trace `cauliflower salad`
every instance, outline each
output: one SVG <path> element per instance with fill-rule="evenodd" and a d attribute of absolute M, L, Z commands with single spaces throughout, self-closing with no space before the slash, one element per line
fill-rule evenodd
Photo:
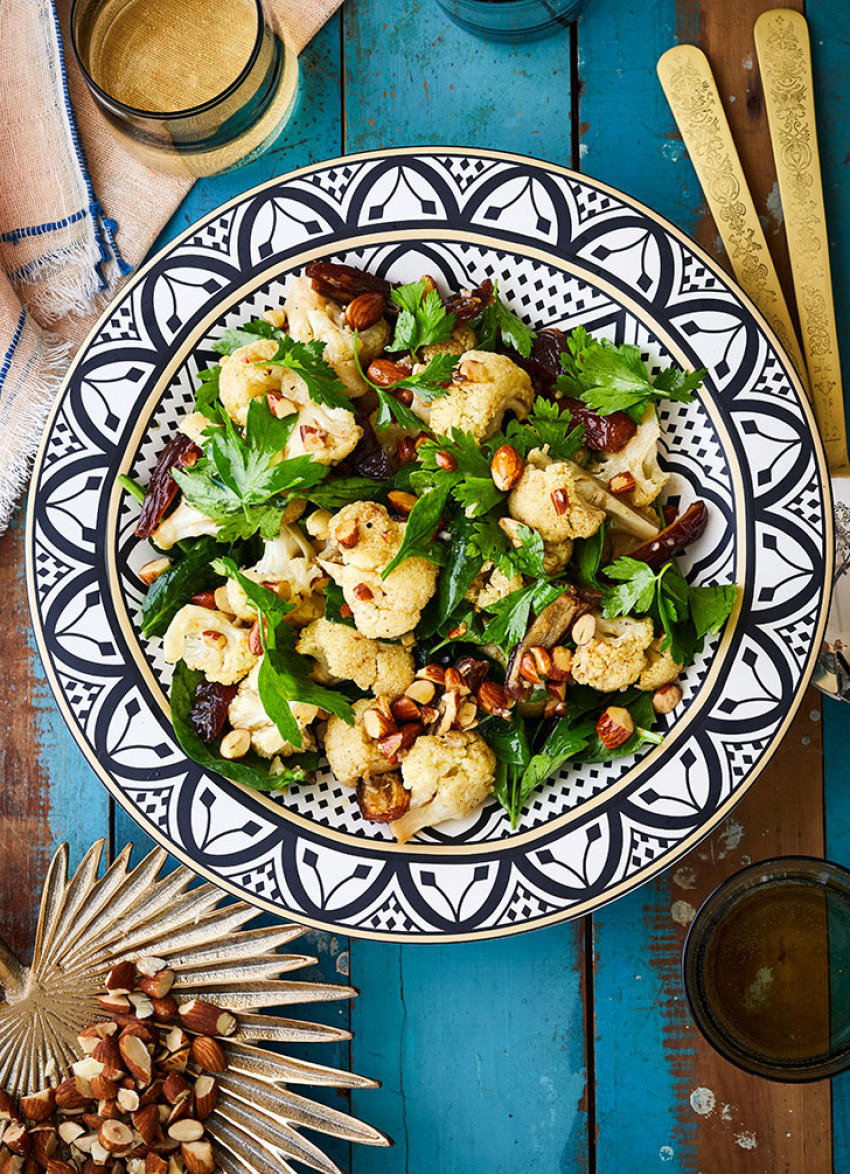
<path fill-rule="evenodd" d="M 338 781 L 351 787 L 363 819 L 387 823 L 400 843 L 443 821 L 468 816 L 493 797 L 516 824 L 532 793 L 565 763 L 600 763 L 663 740 L 653 726 L 683 700 L 677 677 L 728 617 L 736 601 L 735 585 L 691 586 L 676 558 L 704 530 L 708 507 L 699 500 L 682 512 L 661 502 L 668 477 L 659 461 L 659 400 L 690 401 L 704 374 L 671 367 L 652 375 L 638 348 L 551 327 L 535 332 L 502 303 L 493 281 L 445 295 L 430 277 L 399 285 L 349 266 L 317 261 L 290 285 L 284 305 L 223 334 L 214 346 L 222 361 L 200 373 L 195 406 L 167 441 L 147 487 L 119 478 L 141 504 L 136 532 L 156 553 L 138 572 L 148 589 L 142 604 L 142 635 L 161 639 L 164 658 L 175 667 L 170 699 L 174 730 L 184 751 L 204 767 L 266 792 L 310 783 L 322 751 Z"/>

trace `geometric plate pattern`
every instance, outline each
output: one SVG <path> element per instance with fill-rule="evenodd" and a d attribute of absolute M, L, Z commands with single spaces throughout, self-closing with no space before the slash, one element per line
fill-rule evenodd
<path fill-rule="evenodd" d="M 677 858 L 724 816 L 764 767 L 802 694 L 822 635 L 832 563 L 831 513 L 823 457 L 809 408 L 786 359 L 753 307 L 720 269 L 673 226 L 616 191 L 567 169 L 497 152 L 436 148 L 354 156 L 294 172 L 240 197 L 193 227 L 144 267 L 113 302 L 73 366 L 47 427 L 33 475 L 27 541 L 29 601 L 47 674 L 71 730 L 104 782 L 153 838 L 207 877 L 250 902 L 305 922 L 359 936 L 427 941 L 504 935 L 584 913 L 636 886 Z M 358 264 L 398 280 L 429 272 L 452 289 L 498 277 L 501 295 L 533 325 L 576 326 L 639 345 L 649 364 L 708 368 L 699 401 L 663 408 L 670 499 L 685 505 L 697 495 L 710 505 L 710 525 L 690 556 L 689 577 L 699 583 L 736 580 L 742 604 L 723 634 L 685 675 L 685 700 L 664 744 L 642 757 L 602 767 L 573 765 L 548 782 L 513 831 L 501 809 L 490 803 L 465 821 L 433 828 L 403 848 L 391 842 L 385 828 L 361 822 L 349 790 L 321 771 L 316 783 L 279 798 L 262 796 L 188 762 L 173 737 L 164 703 L 170 674 L 157 641 L 140 642 L 135 621 L 143 589 L 136 572 L 150 555 L 132 535 L 137 506 L 114 488 L 118 471 L 146 480 L 166 436 L 192 400 L 196 372 L 217 359 L 209 344 L 229 326 L 280 301 L 289 283 L 316 257 Z"/>

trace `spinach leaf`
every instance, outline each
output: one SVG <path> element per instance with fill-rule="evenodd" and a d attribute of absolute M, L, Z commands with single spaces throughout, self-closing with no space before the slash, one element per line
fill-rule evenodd
<path fill-rule="evenodd" d="M 325 617 L 330 623 L 343 624 L 352 628 L 357 628 L 350 607 L 346 615 L 342 615 L 342 609 L 345 604 L 342 588 L 332 580 L 325 589 Z"/>
<path fill-rule="evenodd" d="M 185 554 L 153 582 L 142 602 L 141 617 L 141 630 L 144 637 L 160 636 L 164 634 L 172 618 L 196 593 L 219 584 L 223 579 L 209 566 L 218 549 L 213 538 L 206 536 L 198 539 Z"/>

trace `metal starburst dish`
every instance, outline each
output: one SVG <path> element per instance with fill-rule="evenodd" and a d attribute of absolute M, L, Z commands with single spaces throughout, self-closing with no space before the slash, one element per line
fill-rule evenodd
<path fill-rule="evenodd" d="M 43 892 L 32 964 L 26 968 L 0 940 L 0 980 L 7 996 L 0 1004 L 0 1087 L 19 1098 L 62 1081 L 82 1055 L 77 1035 L 106 1016 L 97 998 L 104 993 L 107 977 L 118 962 L 154 955 L 176 973 L 172 994 L 178 1000 L 205 1000 L 236 1015 L 236 1032 L 221 1042 L 227 1057 L 227 1070 L 218 1073 L 218 1103 L 206 1123 L 219 1169 L 226 1174 L 295 1174 L 291 1160 L 317 1171 L 340 1174 L 338 1166 L 300 1132 L 307 1128 L 345 1141 L 382 1146 L 391 1144 L 384 1134 L 344 1113 L 292 1092 L 289 1085 L 329 1086 L 339 1089 L 378 1087 L 376 1081 L 291 1057 L 263 1046 L 336 1041 L 350 1037 L 339 1029 L 262 1012 L 296 1004 L 349 998 L 356 993 L 352 988 L 280 977 L 316 961 L 308 956 L 278 952 L 306 931 L 292 924 L 247 929 L 257 910 L 230 899 L 212 884 L 195 884 L 195 874 L 183 866 L 161 876 L 167 853 L 156 849 L 134 868 L 130 868 L 131 847 L 125 848 L 99 879 L 98 873 L 104 845 L 101 840 L 91 848 L 72 877 L 68 879 L 68 847 L 62 844 L 50 864 Z"/>

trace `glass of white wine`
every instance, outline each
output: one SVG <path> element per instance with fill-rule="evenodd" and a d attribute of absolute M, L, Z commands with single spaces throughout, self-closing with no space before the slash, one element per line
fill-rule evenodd
<path fill-rule="evenodd" d="M 297 55 L 282 35 L 265 0 L 74 0 L 71 11 L 72 48 L 97 104 L 124 145 L 153 169 L 193 178 L 221 173 L 258 156 L 273 139 L 291 114 L 297 88 Z"/>

